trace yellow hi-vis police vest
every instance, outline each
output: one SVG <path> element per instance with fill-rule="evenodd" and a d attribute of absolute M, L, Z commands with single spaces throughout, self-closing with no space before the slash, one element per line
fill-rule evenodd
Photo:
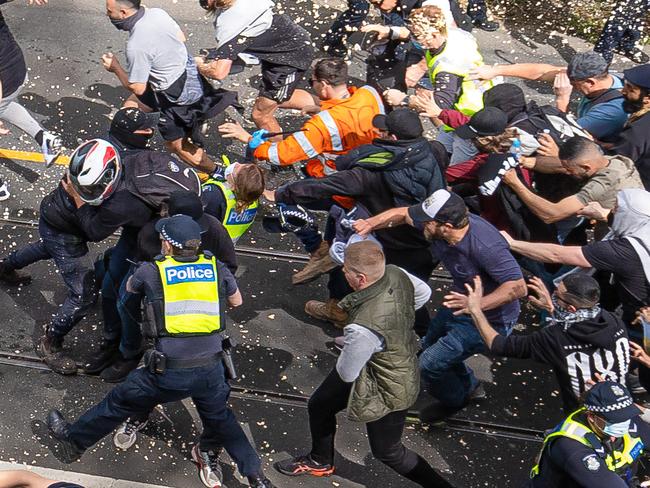
<path fill-rule="evenodd" d="M 537 458 L 536 464 L 532 469 L 530 475 L 532 478 L 539 474 L 539 467 L 543 453 L 549 442 L 558 437 L 566 437 L 574 440 L 590 448 L 596 449 L 602 446 L 594 445 L 590 438 L 597 442 L 597 438 L 595 434 L 588 426 L 574 419 L 576 416 L 585 412 L 587 410 L 583 407 L 569 415 L 564 422 L 558 425 L 551 433 L 546 436 L 541 450 Z M 640 438 L 633 437 L 627 432 L 623 437 L 623 447 L 622 451 L 616 451 L 607 454 L 604 460 L 609 470 L 614 472 L 625 479 L 629 473 L 625 473 L 641 455 L 644 448 L 644 444 Z"/>
<path fill-rule="evenodd" d="M 216 258 L 207 258 L 201 254 L 196 261 L 188 262 L 177 261 L 172 256 L 167 256 L 160 260 L 154 261 L 159 270 L 163 288 L 164 304 L 164 334 L 172 336 L 210 335 L 221 330 L 220 301 Z"/>
<path fill-rule="evenodd" d="M 468 80 L 468 74 L 471 69 L 484 64 L 475 39 L 471 34 L 456 28 L 448 29 L 448 38 L 442 51 L 434 56 L 427 50 L 425 54 L 431 82 L 435 85 L 435 79 L 438 73 L 445 72 L 462 77 L 461 92 L 453 108 L 469 116 L 483 108 L 483 93 L 495 85 L 494 81 Z"/>
<path fill-rule="evenodd" d="M 257 200 L 241 212 L 236 212 L 236 199 L 234 194 L 227 182 L 221 181 L 216 179 L 210 178 L 203 184 L 206 185 L 210 184 L 219 187 L 226 201 L 226 210 L 224 215 L 223 224 L 234 244 L 238 241 L 241 236 L 247 231 L 254 221 L 259 205 Z"/>

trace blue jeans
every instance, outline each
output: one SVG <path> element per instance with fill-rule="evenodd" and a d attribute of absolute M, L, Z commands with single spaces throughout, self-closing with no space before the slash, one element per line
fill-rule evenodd
<path fill-rule="evenodd" d="M 61 232 L 53 228 L 42 219 L 38 222 L 41 239 L 11 253 L 4 262 L 9 269 L 17 270 L 39 261 L 53 259 L 66 286 L 67 290 L 66 298 L 53 318 L 49 328 L 49 334 L 58 337 L 63 337 L 88 313 L 96 298 L 96 288 L 92 268 L 86 256 L 88 252 L 86 241 L 77 236 Z"/>
<path fill-rule="evenodd" d="M 142 295 L 137 293 L 131 293 L 126 291 L 126 283 L 135 270 L 135 266 L 131 265 L 120 286 L 117 308 L 121 323 L 120 352 L 125 359 L 131 359 L 139 356 L 142 350 L 142 336 L 140 327 L 141 321 L 141 311 Z"/>
<path fill-rule="evenodd" d="M 461 408 L 466 404 L 472 391 L 476 388 L 478 382 L 471 369 L 463 362 L 474 354 L 487 352 L 486 347 L 471 318 L 466 315 L 453 316 L 453 311 L 445 307 L 441 307 L 431 322 L 427 334 L 422 340 L 422 347 L 423 351 L 419 359 L 423 384 L 432 396 L 439 400 L 445 406 L 451 408 Z M 500 334 L 509 335 L 515 322 L 504 326 L 494 326 Z"/>
<path fill-rule="evenodd" d="M 101 402 L 87 411 L 69 427 L 69 437 L 80 449 L 85 450 L 91 447 L 129 418 L 141 418 L 153 410 L 156 405 L 179 401 L 190 397 L 194 402 L 204 427 L 199 441 L 201 450 L 218 450 L 223 447 L 237 464 L 240 473 L 244 476 L 254 476 L 261 472 L 260 458 L 249 442 L 232 411 L 227 405 L 230 389 L 225 380 L 223 365 L 219 362 L 210 367 L 168 370 L 160 375 L 153 374 L 146 368 L 137 369 L 131 372 L 124 382 L 113 388 Z"/>
<path fill-rule="evenodd" d="M 354 29 L 360 27 L 362 23 L 365 19 L 369 11 L 369 2 L 366 0 L 347 0 L 348 9 L 341 13 L 334 22 L 325 36 L 325 43 L 330 46 L 340 45 L 349 34 L 348 28 Z"/>
<path fill-rule="evenodd" d="M 134 229 L 123 229 L 122 234 L 116 245 L 112 250 L 102 284 L 101 295 L 102 293 L 102 307 L 104 326 L 104 338 L 111 342 L 119 342 L 122 335 L 122 323 L 118 307 L 119 295 L 121 286 L 131 267 L 131 263 L 126 260 L 132 258 L 135 252 L 137 245 L 137 231 Z"/>

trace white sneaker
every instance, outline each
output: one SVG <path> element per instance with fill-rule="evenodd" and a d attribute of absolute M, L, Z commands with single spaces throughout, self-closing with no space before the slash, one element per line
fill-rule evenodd
<path fill-rule="evenodd" d="M 191 452 L 193 461 L 196 463 L 199 470 L 199 475 L 202 482 L 207 488 L 222 488 L 222 482 L 223 474 L 218 459 L 219 453 L 215 453 L 214 451 L 204 451 L 200 449 L 198 444 L 195 444 Z"/>
<path fill-rule="evenodd" d="M 7 200 L 10 196 L 10 192 L 9 192 L 7 183 L 4 180 L 0 179 L 0 201 L 2 201 Z"/>
<path fill-rule="evenodd" d="M 62 142 L 59 136 L 49 132 L 45 131 L 43 133 L 43 142 L 41 146 L 41 149 L 45 159 L 46 167 L 49 167 L 53 165 L 62 153 Z"/>
<path fill-rule="evenodd" d="M 126 451 L 127 450 L 134 445 L 137 439 L 137 433 L 145 428 L 148 423 L 148 419 L 143 422 L 131 421 L 130 419 L 120 425 L 120 426 L 115 433 L 113 439 L 114 445 L 118 448 Z"/>

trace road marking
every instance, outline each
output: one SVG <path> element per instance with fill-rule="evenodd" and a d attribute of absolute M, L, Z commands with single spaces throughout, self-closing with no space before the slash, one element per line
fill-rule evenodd
<path fill-rule="evenodd" d="M 8 149 L 0 148 L 0 158 L 4 158 L 8 159 L 42 163 L 46 162 L 42 153 L 26 151 L 12 150 Z M 64 155 L 61 155 L 54 164 L 59 165 L 67 166 L 69 164 L 70 158 Z"/>

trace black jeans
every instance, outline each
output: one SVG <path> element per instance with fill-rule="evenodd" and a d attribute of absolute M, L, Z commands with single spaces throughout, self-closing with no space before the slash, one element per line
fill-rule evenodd
<path fill-rule="evenodd" d="M 325 43 L 330 46 L 337 46 L 342 44 L 343 40 L 347 38 L 350 32 L 347 28 L 355 29 L 361 26 L 367 15 L 369 10 L 369 3 L 365 0 L 347 0 L 348 8 L 338 16 L 325 36 Z"/>
<path fill-rule="evenodd" d="M 373 456 L 406 478 L 428 488 L 445 488 L 451 486 L 420 456 L 406 448 L 401 441 L 407 410 L 390 413 L 380 419 L 366 424 L 369 442 Z M 316 462 L 326 464 L 334 464 L 334 440 L 337 426 L 336 414 L 346 409 L 352 383 L 344 383 L 334 368 L 310 398 L 308 406 L 310 430 L 312 441 L 311 457 Z"/>
<path fill-rule="evenodd" d="M 644 17 L 650 7 L 650 0 L 619 0 L 606 23 L 599 39 L 594 48 L 594 51 L 601 53 L 608 62 L 611 62 L 613 57 L 613 50 L 617 49 L 628 50 L 633 50 L 642 35 Z"/>

